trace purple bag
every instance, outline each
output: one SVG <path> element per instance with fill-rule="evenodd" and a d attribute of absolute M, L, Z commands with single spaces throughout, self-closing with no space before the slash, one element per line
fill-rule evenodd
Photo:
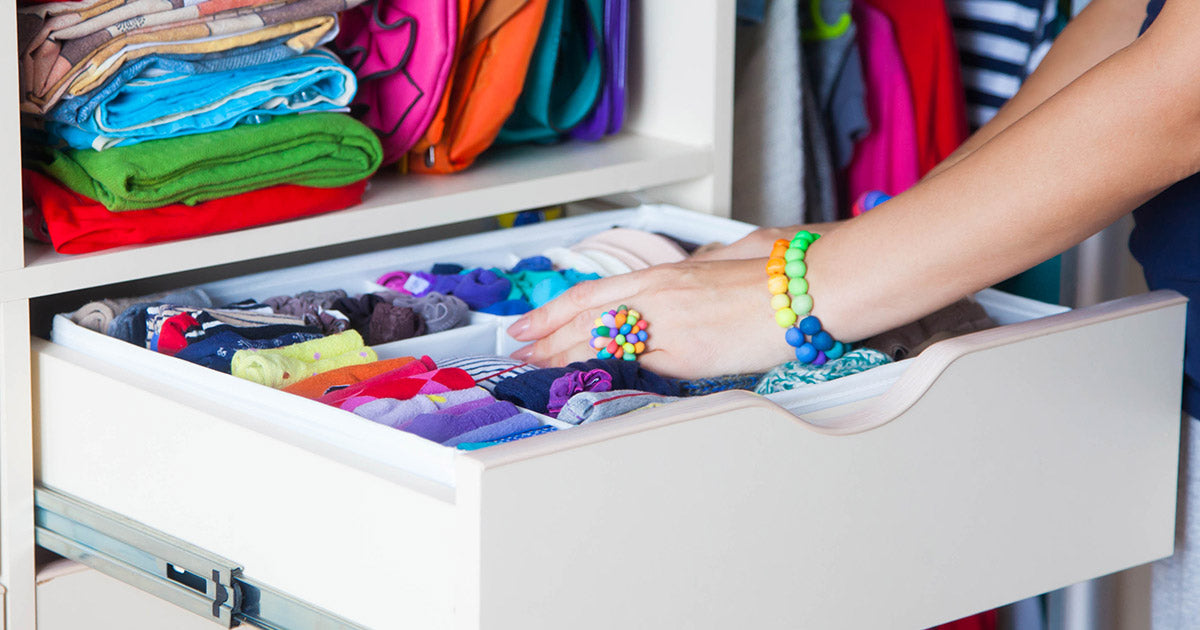
<path fill-rule="evenodd" d="M 599 98 L 591 114 L 570 131 L 572 138 L 589 141 L 600 140 L 604 135 L 616 133 L 622 127 L 625 113 L 626 99 L 626 80 L 629 0 L 606 0 L 604 10 L 604 29 L 606 62 L 605 67 L 606 81 Z"/>
<path fill-rule="evenodd" d="M 456 0 L 376 0 L 341 13 L 339 33 L 335 41 L 339 54 L 358 77 L 359 88 L 352 105 L 356 115 L 379 136 L 384 152 L 384 165 L 400 160 L 422 136 L 434 117 L 451 73 L 457 44 L 458 15 Z"/>

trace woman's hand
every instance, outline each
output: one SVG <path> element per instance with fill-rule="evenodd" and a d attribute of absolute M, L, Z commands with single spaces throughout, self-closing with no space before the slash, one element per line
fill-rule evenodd
<path fill-rule="evenodd" d="M 512 354 L 513 358 L 545 366 L 557 366 L 594 357 L 597 352 L 588 345 L 591 331 L 600 312 L 624 305 L 639 312 L 650 323 L 648 349 L 639 359 L 648 369 L 669 377 L 694 378 L 764 371 L 793 357 L 792 349 L 785 343 L 782 330 L 775 322 L 766 287 L 765 258 L 703 262 L 689 261 L 656 267 L 603 279 L 581 283 L 551 302 L 525 315 L 507 330 L 517 340 L 536 341 Z"/>

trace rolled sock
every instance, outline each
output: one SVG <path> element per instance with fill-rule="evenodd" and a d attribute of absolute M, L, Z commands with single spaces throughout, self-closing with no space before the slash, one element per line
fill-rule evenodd
<path fill-rule="evenodd" d="M 565 292 L 570 286 L 557 271 L 531 271 L 512 273 L 507 276 L 513 287 L 519 293 L 519 297 L 531 303 L 535 308 L 541 305 L 534 295 L 539 294 L 543 296 Z M 538 286 L 542 287 L 539 292 Z"/>
<path fill-rule="evenodd" d="M 430 268 L 430 273 L 434 275 L 457 275 L 461 273 L 465 270 L 463 266 L 455 263 L 436 263 Z"/>
<path fill-rule="evenodd" d="M 343 290 L 339 289 L 333 289 L 322 291 L 307 291 L 299 293 L 295 296 L 299 300 L 317 305 L 323 308 L 332 308 L 334 302 L 338 299 L 347 297 L 347 293 Z"/>
<path fill-rule="evenodd" d="M 346 296 L 344 291 L 338 290 L 322 293 L 329 294 L 328 300 L 316 292 L 309 292 L 295 296 L 276 296 L 263 301 L 276 313 L 285 314 L 301 317 L 306 325 L 319 327 L 325 334 L 334 334 L 345 331 L 349 326 L 349 319 L 336 310 L 330 310 L 334 301 Z"/>
<path fill-rule="evenodd" d="M 515 273 L 523 271 L 553 271 L 553 262 L 547 256 L 531 256 L 521 260 L 509 270 L 509 273 Z"/>
<path fill-rule="evenodd" d="M 530 303 L 536 308 L 540 307 L 561 295 L 575 285 L 583 281 L 599 279 L 601 276 L 597 274 L 579 274 L 575 276 L 568 275 L 572 270 L 567 270 L 555 278 L 549 278 L 537 283 L 533 288 L 529 297 Z"/>
<path fill-rule="evenodd" d="M 368 293 L 359 296 L 336 299 L 333 304 L 333 309 L 345 315 L 349 322 L 349 327 L 363 335 L 367 335 L 370 319 L 376 305 L 382 303 L 391 303 L 384 296 Z"/>
<path fill-rule="evenodd" d="M 553 381 L 571 371 L 588 371 L 600 368 L 611 375 L 613 390 L 637 390 L 677 397 L 680 393 L 679 381 L 664 378 L 644 368 L 637 362 L 618 359 L 591 359 L 587 361 L 573 363 L 563 368 L 548 368 L 536 369 L 497 383 L 494 390 L 495 396 L 536 412 L 548 413 L 549 392 Z"/>
<path fill-rule="evenodd" d="M 511 442 L 551 432 L 557 431 L 557 427 L 549 425 L 543 425 L 543 426 L 519 433 L 499 438 L 491 441 L 479 442 L 462 442 L 457 445 L 458 450 L 469 451 L 477 450 L 499 444 Z"/>
<path fill-rule="evenodd" d="M 376 284 L 378 284 L 394 291 L 400 292 L 405 283 L 411 275 L 408 271 L 398 270 L 383 274 L 376 280 Z"/>
<path fill-rule="evenodd" d="M 375 304 L 367 325 L 366 344 L 371 345 L 378 345 L 421 335 L 426 332 L 425 323 L 413 309 L 405 306 L 398 306 L 385 302 L 380 302 Z"/>
<path fill-rule="evenodd" d="M 482 355 L 455 358 L 444 362 L 443 367 L 456 367 L 464 370 L 474 379 L 476 384 L 490 392 L 494 390 L 496 384 L 501 381 L 518 375 L 536 370 L 535 366 L 506 357 Z"/>
<path fill-rule="evenodd" d="M 343 399 L 353 396 L 373 396 L 379 398 L 392 398 L 405 400 L 417 395 L 438 394 L 475 387 L 475 383 L 466 372 L 455 368 L 442 368 L 400 378 L 386 378 L 371 379 L 336 392 L 321 398 L 320 401 L 336 405 Z"/>
<path fill-rule="evenodd" d="M 523 299 L 510 299 L 501 301 L 479 310 L 479 312 L 502 316 L 517 315 L 523 314 L 530 311 L 534 308 L 530 303 Z"/>
<path fill-rule="evenodd" d="M 467 389 L 453 390 L 441 394 L 429 396 L 429 398 L 435 402 L 439 409 L 447 409 L 478 400 L 495 401 L 494 397 L 487 391 L 479 387 L 465 388 Z"/>
<path fill-rule="evenodd" d="M 437 405 L 427 396 L 417 396 L 407 400 L 402 400 L 387 398 L 378 398 L 348 409 L 346 405 L 356 400 L 352 398 L 344 402 L 342 408 L 375 422 L 394 428 L 398 428 L 419 415 L 437 411 Z"/>
<path fill-rule="evenodd" d="M 374 351 L 363 344 L 362 338 L 355 330 L 280 348 L 242 350 L 235 353 L 231 366 L 231 373 L 236 376 L 275 388 L 281 388 L 316 374 L 349 365 L 373 362 L 378 359 Z"/>
<path fill-rule="evenodd" d="M 495 399 L 489 396 L 485 399 L 478 399 L 466 402 L 456 405 L 439 409 L 433 412 L 440 416 L 447 417 L 456 417 L 470 412 L 474 410 L 496 404 Z M 397 428 L 403 430 L 407 430 L 410 424 L 423 414 L 416 414 L 418 415 L 406 422 L 401 423 Z"/>
<path fill-rule="evenodd" d="M 532 430 L 543 425 L 539 418 L 527 412 L 522 412 L 492 424 L 468 431 L 443 442 L 444 446 L 456 446 L 465 442 L 483 442 L 495 440 L 512 435 Z"/>
<path fill-rule="evenodd" d="M 318 333 L 289 333 L 275 338 L 251 339 L 238 334 L 233 327 L 225 327 L 224 329 L 207 336 L 199 341 L 191 342 L 175 354 L 176 358 L 184 360 L 229 374 L 233 358 L 238 351 L 256 348 L 277 348 L 322 338 Z"/>
<path fill-rule="evenodd" d="M 174 355 L 189 344 L 185 335 L 188 329 L 200 326 L 199 322 L 191 315 L 186 313 L 181 313 L 163 321 L 157 337 L 157 343 L 153 349 L 158 352 L 169 355 Z"/>
<path fill-rule="evenodd" d="M 342 388 L 402 367 L 416 361 L 415 357 L 401 357 L 376 361 L 371 363 L 347 366 L 319 374 L 284 388 L 289 393 L 311 399 L 316 399 L 336 388 Z"/>
<path fill-rule="evenodd" d="M 146 327 L 147 311 L 155 303 L 140 303 L 128 307 L 113 319 L 110 323 L 107 330 L 108 335 L 141 347 L 146 347 Z"/>
<path fill-rule="evenodd" d="M 381 399 L 371 396 L 354 396 L 341 401 L 338 407 L 343 410 L 353 412 L 362 406 Z"/>
<path fill-rule="evenodd" d="M 490 269 L 475 268 L 461 276 L 458 284 L 450 293 L 461 299 L 473 309 L 477 310 L 507 299 L 513 284 L 507 279 L 502 277 Z"/>
<path fill-rule="evenodd" d="M 548 402 L 548 415 L 556 417 L 570 398 L 575 394 L 586 391 L 595 392 L 611 391 L 612 387 L 612 376 L 603 370 L 596 369 L 587 372 L 577 371 L 570 372 L 554 380 L 550 386 Z"/>
<path fill-rule="evenodd" d="M 431 284 L 429 290 L 421 294 L 422 297 L 429 293 L 436 292 L 444 294 L 453 294 L 462 283 L 463 274 L 425 274 L 421 272 L 423 276 L 429 278 Z"/>
<path fill-rule="evenodd" d="M 559 414 L 558 419 L 576 425 L 592 422 L 617 416 L 651 405 L 660 405 L 680 400 L 676 397 L 660 395 L 636 390 L 614 390 L 606 392 L 584 392 L 577 394 L 570 399 Z"/>
<path fill-rule="evenodd" d="M 481 407 L 475 408 L 458 415 L 449 414 L 443 411 L 419 415 L 404 427 L 404 430 L 435 442 L 442 443 L 458 435 L 498 422 L 516 415 L 521 411 L 508 402 L 497 402 Z"/>
<path fill-rule="evenodd" d="M 101 300 L 88 303 L 76 310 L 71 316 L 71 320 L 78 325 L 97 332 L 106 333 L 110 324 L 120 311 L 115 312 L 110 300 Z"/>
<path fill-rule="evenodd" d="M 378 387 L 391 381 L 404 379 L 414 375 L 437 369 L 435 362 L 429 356 L 423 356 L 418 360 L 394 369 L 326 393 L 318 398 L 320 402 L 336 406 L 343 400 L 358 395 L 371 395 L 366 391 Z"/>
<path fill-rule="evenodd" d="M 359 415 L 394 428 L 400 428 L 423 413 L 431 413 L 444 409 L 449 409 L 477 401 L 481 404 L 490 404 L 495 400 L 485 391 L 477 387 L 468 389 L 451 391 L 440 394 L 420 395 L 404 400 L 389 398 L 378 398 L 359 405 L 350 410 Z M 346 409 L 346 403 L 341 408 Z"/>
<path fill-rule="evenodd" d="M 386 296 L 391 299 L 391 303 L 396 306 L 407 307 L 413 309 L 425 323 L 428 333 L 436 333 L 466 325 L 469 321 L 470 309 L 460 298 L 434 291 L 432 291 L 418 298 L 397 292 Z"/>

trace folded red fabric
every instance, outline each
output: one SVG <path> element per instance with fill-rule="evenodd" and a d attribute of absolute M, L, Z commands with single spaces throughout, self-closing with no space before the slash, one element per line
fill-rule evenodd
<path fill-rule="evenodd" d="M 475 383 L 468 373 L 458 368 L 437 368 L 435 363 L 428 357 L 422 357 L 419 361 L 411 363 L 397 369 L 328 393 L 318 399 L 319 402 L 333 406 L 342 406 L 342 403 L 352 398 L 366 397 L 373 398 L 393 398 L 399 400 L 406 400 L 422 393 L 435 393 L 474 388 Z M 431 392 L 430 387 L 436 390 Z"/>
<path fill-rule="evenodd" d="M 85 253 L 126 245 L 152 243 L 224 232 L 343 209 L 360 203 L 367 180 L 339 188 L 318 188 L 290 185 L 282 185 L 200 203 L 194 206 L 175 204 L 153 209 L 118 212 L 110 212 L 100 203 L 71 191 L 53 179 L 33 171 L 23 169 L 23 185 L 25 200 L 25 226 L 33 237 L 52 244 L 57 252 L 71 254 Z"/>

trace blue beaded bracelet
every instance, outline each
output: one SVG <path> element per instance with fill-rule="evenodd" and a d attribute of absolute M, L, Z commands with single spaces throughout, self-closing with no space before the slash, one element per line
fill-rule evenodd
<path fill-rule="evenodd" d="M 776 321 L 782 327 L 786 328 L 785 341 L 795 349 L 796 359 L 802 363 L 817 366 L 823 365 L 829 360 L 840 358 L 847 350 L 846 345 L 834 339 L 831 334 L 824 330 L 819 319 L 809 314 L 812 309 L 812 298 L 807 294 L 806 267 L 803 261 L 809 248 L 820 236 L 807 231 L 800 231 L 790 242 L 783 240 L 777 241 L 767 266 L 769 277 L 768 287 L 773 295 L 771 307 L 776 308 Z"/>

